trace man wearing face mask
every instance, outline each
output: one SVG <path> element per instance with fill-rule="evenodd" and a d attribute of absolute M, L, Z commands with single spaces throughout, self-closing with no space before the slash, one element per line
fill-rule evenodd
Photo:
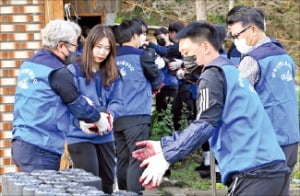
<path fill-rule="evenodd" d="M 77 44 L 77 39 L 80 34 L 80 29 L 78 25 L 69 21 L 55 20 L 48 23 L 41 33 L 43 48 L 36 53 L 22 64 L 19 73 L 15 98 L 13 128 L 12 133 L 13 137 L 12 146 L 12 156 L 15 163 L 22 171 L 31 172 L 32 170 L 39 169 L 43 170 L 47 169 L 58 170 L 60 165 L 60 157 L 63 153 L 65 136 L 65 131 L 69 131 L 69 126 L 70 112 L 77 118 L 86 122 L 99 124 L 100 114 L 96 108 L 91 104 L 88 98 L 83 96 L 77 91 L 72 74 L 66 67 L 72 53 L 76 51 Z"/>
<path fill-rule="evenodd" d="M 144 73 L 148 79 L 152 80 L 151 84 L 153 93 L 155 94 L 160 91 L 160 88 L 164 85 L 160 82 L 163 78 L 163 74 L 158 73 L 161 68 L 165 66 L 165 63 L 161 57 L 157 55 L 157 54 L 154 49 L 146 47 L 145 43 L 147 39 L 148 26 L 142 19 L 138 18 L 135 18 L 131 21 L 138 23 L 141 27 L 142 32 L 139 36 L 138 44 L 138 48 L 144 50 L 144 54 L 146 55 L 142 55 L 142 60 L 141 64 L 143 67 Z M 156 76 L 154 75 L 159 75 L 162 77 L 158 77 L 157 80 L 153 80 Z M 153 59 L 155 63 L 153 65 Z"/>
<path fill-rule="evenodd" d="M 167 29 L 163 27 L 162 27 L 158 29 L 157 28 L 154 32 L 154 35 L 156 39 L 158 45 L 163 46 L 167 46 L 172 45 L 172 44 L 169 38 L 169 33 Z"/>
<path fill-rule="evenodd" d="M 295 73 L 295 64 L 292 58 L 275 42 L 271 38 L 267 37 L 264 31 L 264 19 L 261 14 L 255 9 L 247 7 L 243 7 L 239 9 L 233 8 L 228 14 L 226 20 L 230 34 L 233 39 L 237 49 L 241 52 L 243 56 L 238 68 L 243 76 L 247 77 L 250 82 L 254 87 L 260 98 L 270 118 L 276 133 L 278 141 L 285 154 L 288 165 L 292 171 L 297 161 L 297 155 L 299 139 L 299 130 L 298 107 L 294 81 Z"/>
<path fill-rule="evenodd" d="M 277 141 L 275 133 L 269 118 L 257 94 L 251 85 L 245 77 L 241 76 L 240 72 L 231 64 L 229 60 L 219 55 L 219 48 L 214 27 L 210 24 L 205 22 L 192 22 L 178 34 L 180 51 L 184 57 L 191 56 L 195 56 L 197 65 L 203 65 L 198 82 L 197 115 L 196 119 L 187 128 L 182 131 L 174 132 L 172 136 L 163 137 L 158 141 L 146 141 L 138 142 L 137 146 L 145 148 L 136 151 L 131 155 L 142 162 L 141 167 L 147 167 L 140 178 L 140 182 L 145 186 L 149 188 L 154 188 L 159 186 L 163 175 L 167 168 L 173 163 L 179 160 L 198 148 L 208 140 L 211 148 L 219 164 L 222 179 L 222 183 L 228 185 L 228 196 L 241 195 L 255 195 L 259 196 L 272 195 L 284 195 L 285 185 L 288 180 L 289 170 L 285 163 L 285 157 Z"/>
<path fill-rule="evenodd" d="M 234 43 L 233 42 L 228 51 L 227 56 L 230 60 L 235 66 L 239 65 L 241 58 L 241 54 L 237 49 Z M 263 11 L 261 9 L 257 8 L 252 8 L 260 14 L 264 21 L 264 30 L 266 33 L 266 24 L 265 15 Z M 237 6 L 232 9 L 231 12 L 238 12 L 238 10 L 248 9 L 246 8 L 248 7 L 241 5 L 239 6 Z M 282 48 L 284 47 L 282 46 L 275 38 L 271 37 L 269 37 L 272 42 Z"/>
<path fill-rule="evenodd" d="M 125 20 L 118 26 L 117 33 L 120 46 L 117 47 L 117 65 L 120 71 L 122 77 L 122 81 L 120 84 L 122 90 L 121 95 L 124 101 L 125 106 L 118 119 L 114 120 L 114 133 L 117 157 L 117 169 L 118 187 L 122 190 L 126 190 L 140 194 L 141 194 L 142 188 L 138 180 L 138 179 L 144 169 L 139 168 L 139 162 L 130 156 L 132 152 L 136 149 L 135 143 L 149 138 L 151 118 L 152 97 L 153 83 L 157 84 L 161 82 L 161 75 L 160 71 L 155 64 L 155 57 L 147 51 L 139 48 L 141 46 L 140 37 L 143 32 L 142 24 L 136 20 Z"/>

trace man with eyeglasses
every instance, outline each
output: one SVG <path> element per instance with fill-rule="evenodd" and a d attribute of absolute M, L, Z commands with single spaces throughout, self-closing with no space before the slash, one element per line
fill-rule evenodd
<path fill-rule="evenodd" d="M 63 153 L 64 148 L 65 132 L 69 130 L 70 120 L 70 112 L 77 118 L 85 121 L 89 123 L 98 123 L 100 118 L 99 111 L 92 105 L 90 100 L 79 93 L 75 85 L 72 73 L 66 67 L 72 54 L 76 51 L 76 46 L 77 39 L 80 34 L 80 29 L 78 25 L 69 21 L 57 20 L 53 20 L 47 24 L 41 33 L 43 48 L 36 53 L 22 64 L 19 72 L 15 97 L 13 127 L 12 133 L 13 137 L 12 146 L 12 157 L 16 165 L 20 167 L 21 171 L 30 172 L 34 170 L 58 170 L 60 166 L 60 158 Z"/>
<path fill-rule="evenodd" d="M 256 9 L 243 6 L 244 7 L 234 8 L 228 13 L 226 20 L 229 32 L 234 41 L 235 46 L 242 54 L 242 59 L 238 67 L 241 72 L 250 82 L 254 87 L 259 96 L 266 110 L 275 130 L 277 137 L 279 143 L 286 156 L 287 164 L 292 171 L 296 163 L 299 139 L 299 125 L 297 101 L 294 79 L 295 75 L 295 64 L 292 58 L 271 38 L 266 36 L 265 31 L 264 20 L 261 13 Z"/>
<path fill-rule="evenodd" d="M 289 175 L 289 169 L 285 163 L 285 157 L 279 145 L 271 123 L 259 97 L 252 86 L 228 60 L 220 55 L 218 49 L 220 48 L 215 29 L 212 25 L 205 22 L 193 22 L 178 33 L 179 45 L 180 52 L 184 57 L 195 56 L 195 63 L 194 65 L 199 72 L 197 106 L 197 118 L 187 128 L 181 131 L 173 132 L 172 136 L 161 137 L 160 141 L 140 141 L 136 145 L 144 148 L 134 151 L 132 155 L 135 158 L 142 161 L 141 166 L 147 166 L 140 179 L 141 184 L 149 188 L 154 188 L 160 185 L 163 174 L 169 166 L 200 147 L 205 141 L 209 140 L 210 147 L 218 162 L 221 174 L 222 183 L 227 185 L 229 196 L 243 195 L 253 196 L 278 195 L 282 195 Z"/>

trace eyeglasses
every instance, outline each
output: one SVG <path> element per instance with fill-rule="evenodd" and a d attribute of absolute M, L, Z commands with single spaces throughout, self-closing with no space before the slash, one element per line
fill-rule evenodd
<path fill-rule="evenodd" d="M 229 37 L 233 39 L 237 39 L 239 36 L 253 26 L 251 25 L 245 28 L 241 31 L 235 35 L 232 35 L 230 32 Z"/>
<path fill-rule="evenodd" d="M 66 41 L 62 41 L 63 43 L 68 44 L 72 46 L 77 47 L 79 45 L 71 43 Z"/>

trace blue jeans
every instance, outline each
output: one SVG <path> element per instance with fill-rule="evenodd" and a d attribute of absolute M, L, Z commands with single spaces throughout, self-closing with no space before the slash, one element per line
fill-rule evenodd
<path fill-rule="evenodd" d="M 26 142 L 22 140 L 16 139 L 12 141 L 12 152 L 11 150 L 13 160 L 18 167 L 20 167 L 21 171 L 28 172 L 30 172 L 34 170 L 59 170 L 60 164 L 60 159 L 61 155 L 48 151 Z"/>

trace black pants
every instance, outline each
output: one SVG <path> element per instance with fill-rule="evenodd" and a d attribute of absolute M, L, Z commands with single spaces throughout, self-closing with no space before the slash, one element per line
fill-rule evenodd
<path fill-rule="evenodd" d="M 295 144 L 294 144 L 286 146 L 282 146 L 281 148 L 283 151 L 285 155 L 286 159 L 286 163 L 289 168 L 290 168 L 291 172 L 291 174 L 293 170 L 295 165 L 296 165 L 297 161 L 298 151 L 298 143 L 297 143 Z M 287 184 L 286 186 L 289 191 L 290 183 L 290 178 L 288 182 L 287 180 Z"/>
<path fill-rule="evenodd" d="M 69 151 L 75 168 L 81 168 L 87 171 L 92 173 L 96 176 L 99 176 L 102 180 L 102 188 L 104 192 L 110 194 L 113 192 L 114 176 L 114 170 L 116 165 L 115 162 L 115 156 L 114 143 L 112 142 L 101 144 L 96 144 L 85 142 L 81 143 L 73 144 L 68 145 L 68 149 Z"/>
<path fill-rule="evenodd" d="M 167 108 L 168 100 L 169 98 L 173 98 L 173 101 L 171 102 L 172 106 L 172 111 L 173 109 L 174 101 L 177 96 L 178 92 L 178 91 L 177 87 L 174 87 L 164 86 L 161 90 L 156 96 L 156 108 L 158 112 L 162 112 L 161 111 L 166 109 Z"/>
<path fill-rule="evenodd" d="M 229 187 L 228 192 L 228 196 L 278 196 L 289 196 L 289 191 L 287 186 L 286 186 L 289 179 L 290 172 L 288 168 L 285 163 L 280 163 L 275 163 L 269 164 L 262 167 L 249 172 L 245 172 L 233 175 L 230 179 Z"/>
<path fill-rule="evenodd" d="M 180 125 L 179 122 L 181 119 L 182 114 L 182 110 L 184 106 L 184 104 L 189 112 L 188 120 L 194 120 L 195 115 L 193 114 L 195 113 L 194 108 L 194 103 L 192 97 L 192 95 L 190 89 L 191 84 L 184 83 L 184 84 L 179 85 L 178 94 L 174 102 L 174 113 L 173 111 L 174 116 L 173 123 L 174 121 L 174 126 L 175 130 L 179 130 L 180 129 Z"/>
<path fill-rule="evenodd" d="M 137 141 L 148 140 L 149 138 L 150 125 L 148 124 L 142 124 L 136 125 L 126 129 L 119 130 L 115 130 L 114 133 L 116 146 L 117 156 L 117 171 L 118 185 L 120 190 L 125 190 L 133 192 L 140 194 L 143 189 L 140 183 L 139 184 L 139 179 L 144 169 L 139 167 L 141 162 L 133 158 L 132 157 L 131 153 L 137 149 L 135 144 Z"/>
<path fill-rule="evenodd" d="M 298 150 L 298 143 L 294 144 L 286 146 L 281 147 L 285 155 L 286 159 L 287 165 L 291 170 L 292 172 L 294 168 L 294 167 L 297 162 Z"/>

